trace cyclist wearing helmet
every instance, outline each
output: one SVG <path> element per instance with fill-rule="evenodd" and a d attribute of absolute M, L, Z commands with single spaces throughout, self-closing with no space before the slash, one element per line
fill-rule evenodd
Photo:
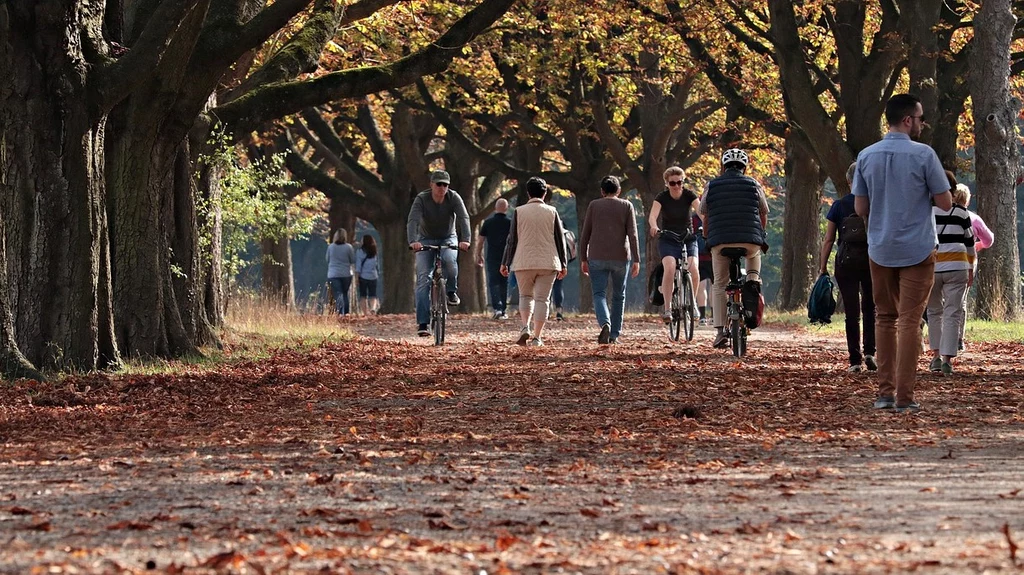
<path fill-rule="evenodd" d="M 725 151 L 721 158 L 722 170 L 721 175 L 708 182 L 699 206 L 699 214 L 703 219 L 707 247 L 711 250 L 714 275 L 713 294 L 713 319 L 717 334 L 713 345 L 717 348 L 729 347 L 729 338 L 725 329 L 726 287 L 729 281 L 729 259 L 721 255 L 722 249 L 729 247 L 746 248 L 746 268 L 749 280 L 760 282 L 760 264 L 762 246 L 766 246 L 765 231 L 767 223 L 768 205 L 764 190 L 760 183 L 744 174 L 750 159 L 745 151 L 734 148 Z"/>

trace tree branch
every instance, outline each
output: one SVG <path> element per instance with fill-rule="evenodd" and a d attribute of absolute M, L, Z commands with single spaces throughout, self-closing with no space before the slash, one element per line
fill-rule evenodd
<path fill-rule="evenodd" d="M 422 77 L 443 71 L 453 59 L 462 53 L 460 48 L 469 42 L 504 14 L 516 0 L 484 0 L 478 6 L 456 22 L 436 41 L 419 52 L 386 65 L 345 70 L 304 81 L 275 83 L 258 88 L 225 105 L 214 109 L 213 114 L 234 130 L 244 132 L 267 120 L 279 118 L 306 108 L 337 100 L 357 97 L 410 84 Z"/>
<path fill-rule="evenodd" d="M 172 42 L 180 24 L 196 5 L 207 0 L 167 0 L 158 6 L 130 50 L 120 58 L 96 68 L 89 82 L 93 108 L 101 115 L 107 112 L 139 86 L 151 80 L 156 72 L 159 62 Z"/>

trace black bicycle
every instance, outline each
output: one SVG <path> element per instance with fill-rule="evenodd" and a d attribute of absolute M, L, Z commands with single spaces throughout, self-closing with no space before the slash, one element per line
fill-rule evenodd
<path fill-rule="evenodd" d="M 434 336 L 434 345 L 438 346 L 444 344 L 446 332 L 446 320 L 448 312 L 447 286 L 443 271 L 442 251 L 446 249 L 458 250 L 458 245 L 441 245 L 437 246 L 427 245 L 422 245 L 419 251 L 425 251 L 430 250 L 434 252 L 434 260 L 431 275 L 430 302 L 430 326 Z"/>
<path fill-rule="evenodd" d="M 687 341 L 693 341 L 696 318 L 693 313 L 694 307 L 694 295 L 692 287 L 691 278 L 685 259 L 676 258 L 675 260 L 676 266 L 673 282 L 673 289 L 670 302 L 670 319 L 668 323 L 670 339 L 678 342 L 682 330 Z M 664 230 L 659 230 L 658 235 L 679 243 L 685 254 L 684 238 L 675 232 Z"/>
<path fill-rule="evenodd" d="M 742 299 L 742 287 L 747 278 L 741 268 L 741 258 L 745 258 L 747 254 L 747 248 L 732 247 L 721 249 L 721 255 L 729 259 L 729 282 L 726 287 L 727 301 L 726 316 L 733 354 L 736 358 L 743 357 L 746 353 L 748 329 L 745 319 L 746 315 Z"/>

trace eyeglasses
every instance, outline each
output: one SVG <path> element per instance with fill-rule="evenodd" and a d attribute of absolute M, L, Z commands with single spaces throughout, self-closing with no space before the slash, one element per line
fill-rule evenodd
<path fill-rule="evenodd" d="M 681 186 L 683 182 L 681 181 L 683 180 L 676 180 L 672 181 L 667 182 L 669 186 Z"/>
<path fill-rule="evenodd" d="M 449 187 L 449 183 L 445 182 L 436 182 L 434 183 L 436 186 L 443 187 Z"/>

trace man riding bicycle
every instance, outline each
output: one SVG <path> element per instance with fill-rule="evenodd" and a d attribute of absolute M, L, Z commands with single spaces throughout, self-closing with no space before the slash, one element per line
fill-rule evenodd
<path fill-rule="evenodd" d="M 692 293 L 696 294 L 698 285 L 697 250 L 697 242 L 692 230 L 691 215 L 700 206 L 696 192 L 684 187 L 685 173 L 682 168 L 674 166 L 666 169 L 663 176 L 667 188 L 656 197 L 651 208 L 648 222 L 651 237 L 657 237 L 661 230 L 673 232 L 683 243 L 671 237 L 661 237 L 657 243 L 664 271 L 660 292 L 664 295 L 664 307 L 662 318 L 667 323 L 672 319 L 670 310 L 673 279 L 675 275 L 676 260 L 684 260 L 689 270 L 692 287 Z M 657 226 L 660 214 L 662 227 Z M 697 313 L 694 308 L 693 315 Z"/>
<path fill-rule="evenodd" d="M 471 231 L 469 216 L 463 200 L 456 191 L 450 189 L 450 177 L 447 171 L 435 170 L 430 174 L 430 189 L 419 193 L 414 199 L 407 221 L 407 234 L 410 248 L 416 251 L 416 286 L 415 290 L 417 334 L 424 337 L 431 335 L 428 326 L 430 315 L 430 275 L 432 270 L 434 254 L 429 251 L 421 251 L 424 246 L 454 245 L 458 241 L 459 250 L 468 250 Z M 448 290 L 447 297 L 450 305 L 457 306 L 460 302 L 457 291 L 458 268 L 455 250 L 442 250 L 443 267 Z"/>
<path fill-rule="evenodd" d="M 730 280 L 729 266 L 731 261 L 720 252 L 726 247 L 746 248 L 746 268 L 749 280 L 760 282 L 761 250 L 766 247 L 765 230 L 767 223 L 768 205 L 764 190 L 760 183 L 745 174 L 749 159 L 747 153 L 739 149 L 733 148 L 725 151 L 721 159 L 722 170 L 721 175 L 708 182 L 701 199 L 698 212 L 703 220 L 707 246 L 711 250 L 714 275 L 713 294 L 713 321 L 717 331 L 713 346 L 717 348 L 729 347 L 729 335 L 725 329 L 726 317 L 726 287 Z"/>

